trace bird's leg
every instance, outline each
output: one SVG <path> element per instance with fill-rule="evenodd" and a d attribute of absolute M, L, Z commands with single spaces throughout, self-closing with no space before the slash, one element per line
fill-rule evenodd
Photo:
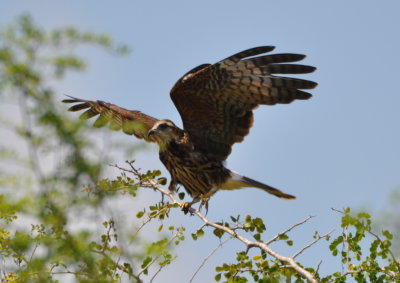
<path fill-rule="evenodd" d="M 199 206 L 199 211 L 201 211 L 201 209 L 203 206 L 204 204 L 206 211 L 206 216 L 208 213 L 208 209 L 209 205 L 208 204 L 209 198 L 205 199 L 203 198 L 202 197 L 201 202 Z"/>
<path fill-rule="evenodd" d="M 164 203 L 164 193 L 161 192 L 161 204 L 163 207 Z"/>
<path fill-rule="evenodd" d="M 184 202 L 181 204 L 181 208 L 184 213 L 187 214 L 192 205 L 200 201 L 201 199 L 201 197 L 199 196 L 195 196 L 191 202 Z"/>
<path fill-rule="evenodd" d="M 208 202 L 210 198 L 209 197 L 205 198 L 203 195 L 199 195 L 195 197 L 194 197 L 192 201 L 190 202 L 186 202 L 182 203 L 181 207 L 185 214 L 187 214 L 191 206 L 196 203 L 200 201 L 201 201 L 198 209 L 200 212 L 204 204 L 206 211 L 206 216 L 208 212 L 208 206 L 209 208 Z"/>

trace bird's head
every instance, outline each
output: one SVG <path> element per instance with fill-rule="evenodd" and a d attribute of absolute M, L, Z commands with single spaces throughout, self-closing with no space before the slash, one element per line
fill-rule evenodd
<path fill-rule="evenodd" d="M 178 140 L 181 138 L 182 134 L 182 130 L 177 127 L 172 121 L 168 120 L 161 120 L 154 124 L 154 126 L 149 130 L 148 134 L 148 138 L 153 141 L 154 141 L 161 145 L 167 145 L 170 141 L 174 140 Z"/>

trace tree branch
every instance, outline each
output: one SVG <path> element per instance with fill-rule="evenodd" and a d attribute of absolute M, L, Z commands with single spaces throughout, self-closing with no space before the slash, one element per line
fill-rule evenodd
<path fill-rule="evenodd" d="M 391 257 L 393 262 L 396 263 L 397 268 L 400 273 L 400 264 L 399 260 L 397 260 L 395 256 L 391 250 L 389 250 L 389 253 Z M 374 237 L 382 244 L 383 244 L 382 239 L 376 234 L 371 231 L 367 231 L 368 233 Z"/>
<path fill-rule="evenodd" d="M 140 272 L 138 272 L 137 277 L 140 277 L 145 271 L 149 269 L 149 267 L 155 263 L 163 254 L 161 253 L 155 257 L 145 266 L 144 266 Z M 175 233 L 169 240 L 167 244 L 167 246 L 169 245 L 178 237 L 179 231 Z M 161 271 L 157 271 L 156 274 L 157 274 Z M 155 277 L 155 276 L 156 275 L 152 276 Z M 163 265 L 162 267 L 164 267 Z"/>
<path fill-rule="evenodd" d="M 299 274 L 306 278 L 309 282 L 316 283 L 318 282 L 314 275 L 309 272 L 298 264 L 293 257 L 287 257 L 280 254 L 274 250 L 270 248 L 267 242 L 257 241 L 252 241 L 242 235 L 237 233 L 232 229 L 228 227 L 218 224 L 207 219 L 205 215 L 198 210 L 196 210 L 190 206 L 189 211 L 192 215 L 195 215 L 202 220 L 205 226 L 213 227 L 217 229 L 221 230 L 235 238 L 245 244 L 248 249 L 256 247 L 264 251 L 268 254 L 282 262 L 286 263 L 289 266 Z M 115 165 L 115 167 L 123 171 L 128 172 L 132 174 L 139 179 L 142 184 L 146 187 L 150 187 L 156 190 L 169 197 L 173 203 L 181 205 L 181 202 L 175 197 L 174 193 L 168 190 L 164 189 L 154 180 L 149 178 L 145 180 L 150 186 L 146 186 L 143 182 L 142 174 L 139 173 L 137 169 L 134 168 L 132 162 L 126 161 L 131 169 L 126 169 Z M 295 224 L 286 231 L 289 231 L 302 223 L 299 224 Z M 311 244 L 301 250 L 300 249 L 300 253 L 307 248 L 313 244 Z M 307 221 L 310 217 L 304 221 L 303 222 Z M 295 254 L 296 256 L 299 252 Z"/>
<path fill-rule="evenodd" d="M 312 218 L 316 216 L 309 216 L 304 220 L 302 221 L 295 224 L 294 224 L 282 232 L 279 233 L 273 238 L 267 242 L 265 243 L 268 245 L 280 238 L 281 236 L 286 234 L 296 227 L 301 225 L 305 223 Z"/>
<path fill-rule="evenodd" d="M 231 239 L 229 238 L 224 241 L 219 243 L 217 247 L 206 257 L 198 268 L 193 275 L 189 282 L 191 283 L 194 279 L 197 274 L 207 261 L 213 254 L 227 242 Z"/>
<path fill-rule="evenodd" d="M 315 244 L 320 240 L 329 236 L 334 230 L 333 230 L 329 232 L 324 235 L 320 236 L 321 235 L 317 235 L 317 238 L 316 238 L 310 243 L 301 249 L 291 257 L 294 258 L 295 258 L 307 249 L 314 245 Z"/>

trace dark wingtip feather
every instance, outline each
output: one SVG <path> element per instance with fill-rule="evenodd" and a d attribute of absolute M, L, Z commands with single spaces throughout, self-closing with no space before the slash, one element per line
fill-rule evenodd
<path fill-rule="evenodd" d="M 272 46 L 262 46 L 254 48 L 254 49 L 258 49 L 264 53 L 273 51 L 276 47 L 271 45 Z"/>
<path fill-rule="evenodd" d="M 275 46 L 260 46 L 258 47 L 250 48 L 234 54 L 228 57 L 221 61 L 229 60 L 233 60 L 231 61 L 237 62 L 242 59 L 249 57 L 255 56 L 261 54 L 270 52 L 274 50 L 275 48 Z"/>
<path fill-rule="evenodd" d="M 70 103 L 83 102 L 87 102 L 86 100 L 80 99 L 69 95 L 63 94 L 69 98 L 67 99 L 62 100 L 63 103 Z"/>
<path fill-rule="evenodd" d="M 233 55 L 231 56 L 235 56 L 239 57 L 244 58 L 261 54 L 270 52 L 274 50 L 275 48 L 275 46 L 257 46 L 259 47 L 255 47 L 244 50 Z"/>
<path fill-rule="evenodd" d="M 291 61 L 293 62 L 300 61 L 306 58 L 307 56 L 303 54 L 290 54 L 291 56 Z"/>
<path fill-rule="evenodd" d="M 65 99 L 61 101 L 64 103 L 73 103 L 77 101 L 73 99 L 72 99 Z"/>
<path fill-rule="evenodd" d="M 310 73 L 315 71 L 318 69 L 316 67 L 312 66 L 308 66 L 310 71 Z"/>
<path fill-rule="evenodd" d="M 77 104 L 69 108 L 68 111 L 69 111 L 73 112 L 82 110 L 90 107 L 89 103 L 79 103 L 81 104 Z"/>
<path fill-rule="evenodd" d="M 312 89 L 318 86 L 318 83 L 313 81 L 307 81 L 308 83 L 308 89 Z"/>
<path fill-rule="evenodd" d="M 302 100 L 306 100 L 312 97 L 313 96 L 309 93 L 304 91 L 298 90 L 296 92 L 296 99 Z"/>

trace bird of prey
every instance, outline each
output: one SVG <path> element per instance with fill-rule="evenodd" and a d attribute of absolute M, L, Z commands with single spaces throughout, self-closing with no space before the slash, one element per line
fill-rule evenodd
<path fill-rule="evenodd" d="M 253 123 L 253 110 L 260 105 L 288 104 L 297 99 L 304 100 L 311 98 L 311 94 L 305 91 L 316 87 L 317 83 L 303 79 L 280 76 L 275 74 L 304 74 L 314 72 L 315 67 L 293 63 L 305 59 L 305 55 L 288 53 L 272 54 L 264 54 L 273 50 L 275 46 L 261 46 L 242 51 L 214 64 L 203 64 L 189 71 L 178 80 L 170 92 L 171 98 L 179 112 L 183 123 L 183 129 L 179 128 L 171 121 L 167 119 L 160 120 L 137 111 L 125 109 L 103 101 L 92 101 L 71 97 L 62 101 L 76 104 L 69 108 L 69 112 L 87 109 L 80 117 L 86 119 L 99 115 L 93 127 L 101 127 L 108 124 L 111 130 L 120 130 L 129 135 L 133 135 L 148 142 L 156 142 L 159 147 L 159 157 L 171 175 L 169 190 L 174 191 L 178 185 L 182 185 L 194 200 L 183 204 L 183 209 L 186 213 L 192 204 L 200 201 L 207 206 L 211 196 L 220 190 L 232 190 L 247 187 L 254 187 L 284 199 L 295 199 L 295 197 L 270 186 L 241 175 L 225 167 L 224 162 L 231 152 L 232 145 L 237 142 L 241 142 L 248 133 Z"/>

